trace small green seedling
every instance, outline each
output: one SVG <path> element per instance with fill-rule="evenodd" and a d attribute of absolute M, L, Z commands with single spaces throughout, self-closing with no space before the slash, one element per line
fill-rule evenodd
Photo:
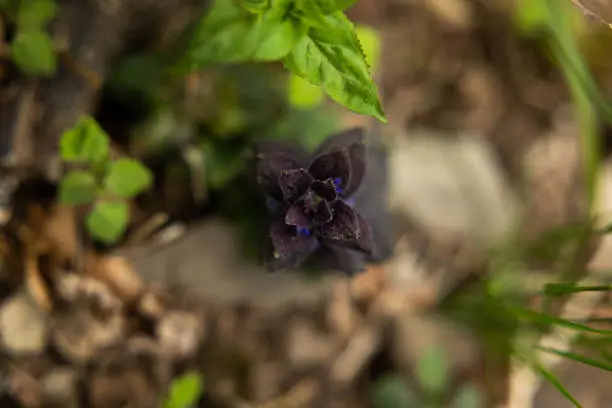
<path fill-rule="evenodd" d="M 136 160 L 129 158 L 121 158 L 111 161 L 109 149 L 109 137 L 92 117 L 83 116 L 75 126 L 64 133 L 61 139 L 60 146 L 61 157 L 65 162 L 86 167 L 78 170 L 71 170 L 62 178 L 59 191 L 60 202 L 71 205 L 92 205 L 86 218 L 86 226 L 92 237 L 106 243 L 114 243 L 123 235 L 129 219 L 129 211 L 128 200 L 135 197 L 151 185 L 153 177 L 149 169 Z"/>
<path fill-rule="evenodd" d="M 172 382 L 165 402 L 163 406 L 165 408 L 187 408 L 194 407 L 204 390 L 204 382 L 202 376 L 196 372 L 189 372 Z"/>
<path fill-rule="evenodd" d="M 24 72 L 31 75 L 44 76 L 51 76 L 57 70 L 57 58 L 53 41 L 51 37 L 46 30 L 46 24 L 55 17 L 57 7 L 54 0 L 20 0 L 18 1 L 8 1 L 1 3 L 2 9 L 15 24 L 16 28 L 16 33 L 8 49 L 10 53 L 11 60 Z"/>

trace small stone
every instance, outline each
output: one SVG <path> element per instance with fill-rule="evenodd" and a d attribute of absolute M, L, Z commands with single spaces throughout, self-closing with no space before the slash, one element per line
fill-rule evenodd
<path fill-rule="evenodd" d="M 41 380 L 42 394 L 45 402 L 54 406 L 69 408 L 77 407 L 78 405 L 77 374 L 75 370 L 68 368 L 57 368 L 46 374 Z"/>
<path fill-rule="evenodd" d="M 154 319 L 158 319 L 162 317 L 164 310 L 164 303 L 159 293 L 152 291 L 148 291 L 143 294 L 138 303 L 138 308 L 139 312 L 148 318 Z"/>
<path fill-rule="evenodd" d="M 113 294 L 123 301 L 128 302 L 137 298 L 140 294 L 143 286 L 140 277 L 130 262 L 125 258 L 118 256 L 105 256 L 103 257 L 92 257 L 88 272 L 94 278 L 108 285 Z"/>
<path fill-rule="evenodd" d="M 104 283 L 93 278 L 80 276 L 75 274 L 63 274 L 58 277 L 56 284 L 56 288 L 59 296 L 70 303 L 79 302 L 95 302 L 97 307 L 101 310 L 109 312 L 116 312 L 122 307 L 122 303 L 110 290 Z"/>
<path fill-rule="evenodd" d="M 47 332 L 48 322 L 46 314 L 36 306 L 26 292 L 25 293 L 22 289 L 4 302 L 0 307 L 0 343 L 3 349 L 10 354 L 15 355 L 33 355 L 40 354 L 44 349 L 47 343 Z"/>
<path fill-rule="evenodd" d="M 202 339 L 205 335 L 205 331 L 203 319 L 196 314 L 184 311 L 171 311 L 162 317 L 156 328 L 156 333 L 163 351 L 166 355 L 173 356 L 177 358 L 186 358 L 194 355 L 199 347 Z"/>
<path fill-rule="evenodd" d="M 123 316 L 119 315 L 113 315 L 103 320 L 99 320 L 86 310 L 76 310 L 71 313 L 67 313 L 57 318 L 54 325 L 52 333 L 52 339 L 55 346 L 62 355 L 73 363 L 84 363 L 92 359 L 101 350 L 116 344 L 120 342 L 124 337 L 126 330 L 126 322 Z"/>

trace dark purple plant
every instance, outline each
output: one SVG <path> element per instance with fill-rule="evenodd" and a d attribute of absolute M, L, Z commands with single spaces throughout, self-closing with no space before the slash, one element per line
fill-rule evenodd
<path fill-rule="evenodd" d="M 268 264 L 271 270 L 297 267 L 322 244 L 336 248 L 341 247 L 370 255 L 373 249 L 372 235 L 369 223 L 356 211 L 352 208 L 350 199 L 363 181 L 366 168 L 366 151 L 363 141 L 363 133 L 361 129 L 352 129 L 329 137 L 310 158 L 304 151 L 280 143 L 268 142 L 260 145 L 256 156 L 257 170 L 257 181 L 269 200 L 269 208 L 275 213 L 269 232 L 273 248 L 273 260 Z"/>

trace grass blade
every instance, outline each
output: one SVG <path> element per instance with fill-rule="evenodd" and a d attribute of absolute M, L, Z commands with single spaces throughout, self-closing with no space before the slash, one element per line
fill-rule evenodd
<path fill-rule="evenodd" d="M 612 285 L 585 286 L 577 286 L 573 283 L 550 283 L 545 286 L 544 293 L 549 296 L 560 296 L 573 293 L 582 292 L 611 291 Z"/>
<path fill-rule="evenodd" d="M 544 347 L 538 347 L 540 350 L 554 354 L 584 364 L 608 371 L 612 371 L 612 364 L 608 364 L 589 357 L 577 354 L 569 351 L 565 351 L 552 348 Z"/>
<path fill-rule="evenodd" d="M 573 403 L 576 408 L 582 408 L 582 406 L 551 372 L 546 368 L 539 364 L 535 367 L 539 373 L 553 386 L 564 396 L 571 402 Z"/>
<path fill-rule="evenodd" d="M 598 334 L 603 335 L 612 335 L 612 330 L 600 329 L 594 328 L 587 325 L 566 320 L 552 315 L 546 314 L 523 308 L 514 308 L 515 312 L 521 317 L 534 323 L 559 326 L 578 331 Z"/>

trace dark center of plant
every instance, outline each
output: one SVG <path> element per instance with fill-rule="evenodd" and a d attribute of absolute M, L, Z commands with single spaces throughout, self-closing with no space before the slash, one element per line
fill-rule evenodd
<path fill-rule="evenodd" d="M 337 194 L 341 194 L 342 192 L 342 188 L 341 186 L 342 182 L 341 178 L 338 177 L 333 179 L 333 183 L 335 187 L 335 190 Z"/>
<path fill-rule="evenodd" d="M 296 227 L 296 234 L 299 236 L 307 237 L 311 235 L 311 232 L 309 228 L 301 227 Z"/>

